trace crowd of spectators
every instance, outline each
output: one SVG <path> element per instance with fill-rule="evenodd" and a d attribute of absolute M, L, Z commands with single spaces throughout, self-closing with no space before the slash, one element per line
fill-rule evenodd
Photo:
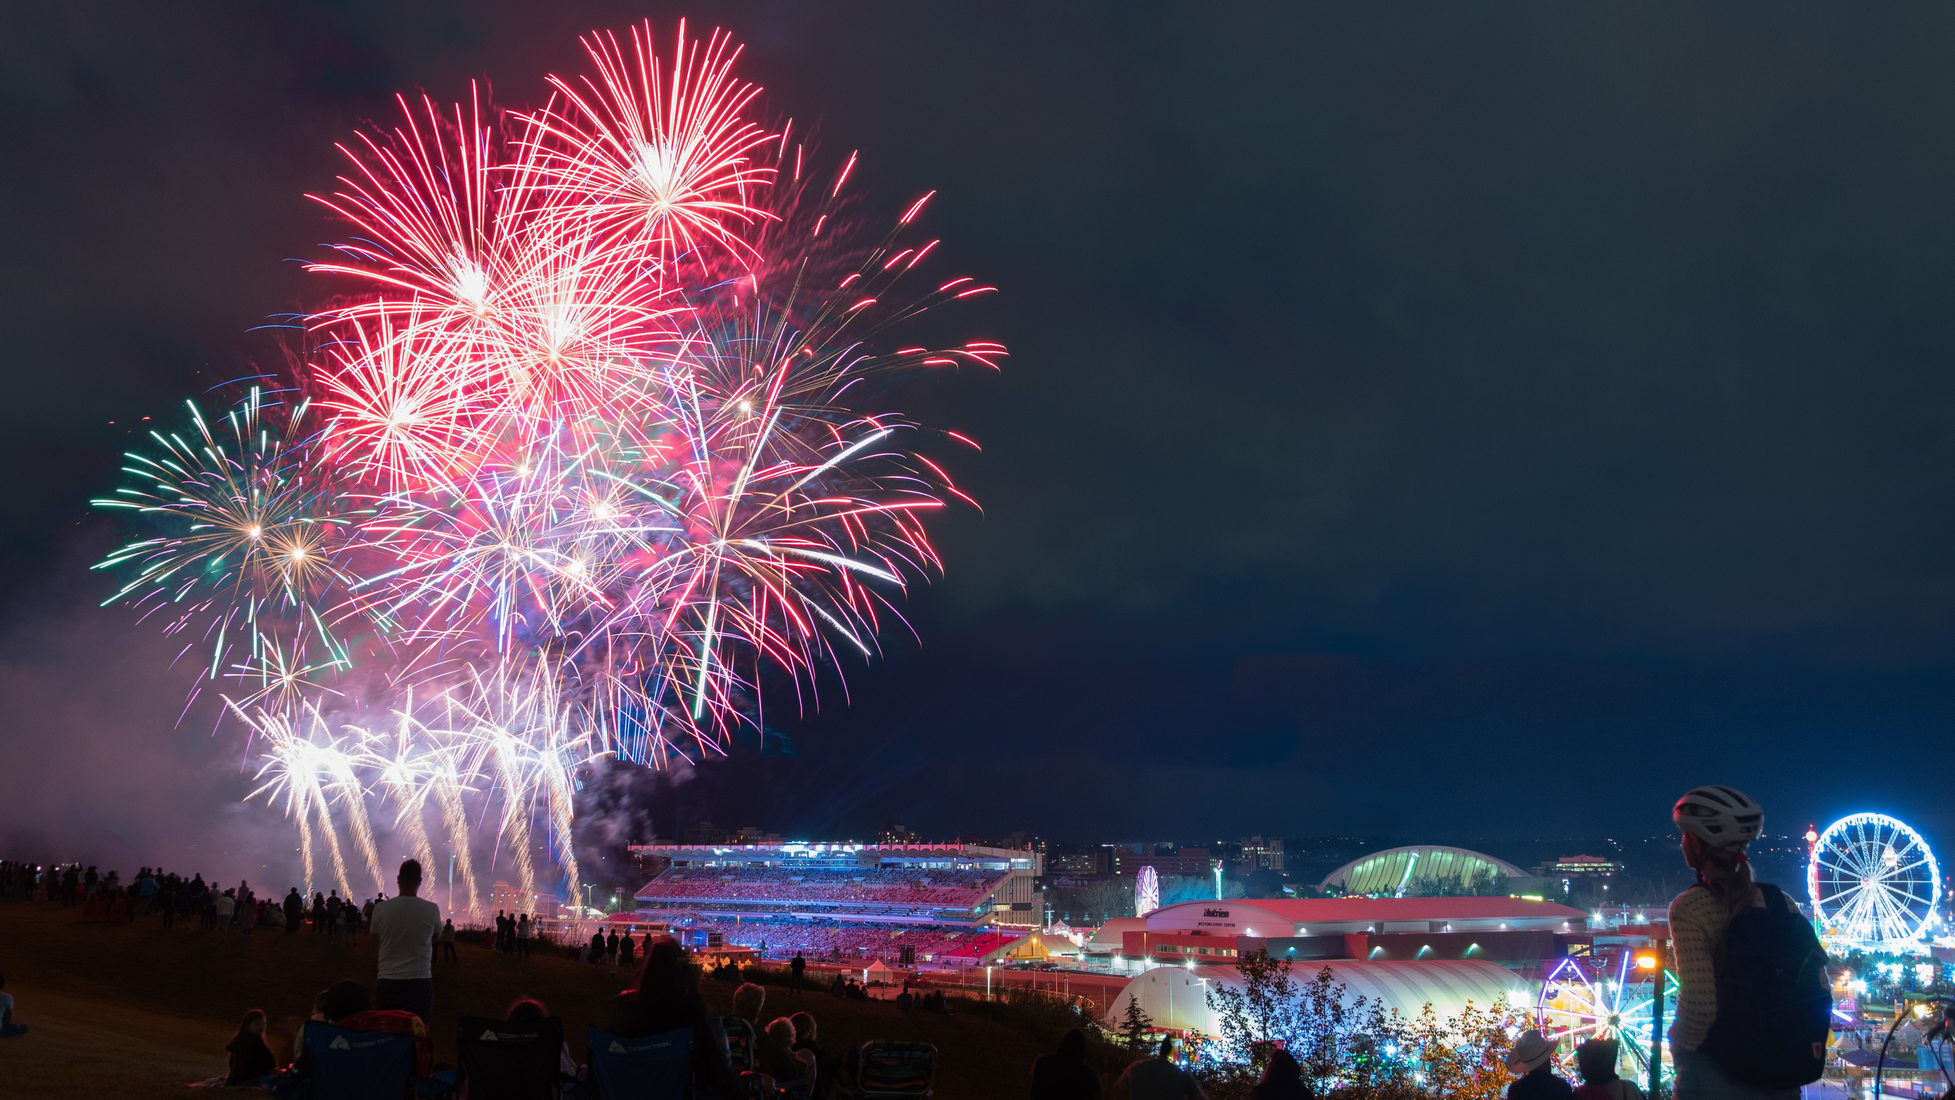
<path fill-rule="evenodd" d="M 426 1022 L 431 1010 L 428 968 L 438 956 L 453 960 L 457 932 L 429 903 L 414 896 L 421 872 L 413 860 L 402 866 L 399 896 L 354 902 L 331 890 L 306 897 L 293 887 L 282 897 L 263 897 L 243 880 L 232 886 L 159 868 L 143 867 L 130 880 L 92 866 L 0 860 L 0 900 L 35 901 L 76 909 L 80 919 L 119 922 L 154 919 L 166 928 L 182 925 L 220 937 L 259 930 L 355 938 L 363 928 L 376 933 L 381 955 L 376 998 L 370 985 L 350 978 L 317 993 L 309 1019 L 352 1030 L 406 1035 L 414 1040 L 417 1073 L 440 1079 Z M 742 984 L 736 993 L 734 1014 L 723 1019 L 707 1016 L 697 988 L 702 972 L 671 937 L 611 928 L 561 946 L 583 961 L 636 969 L 637 959 L 646 960 L 638 985 L 619 996 L 605 1017 L 610 1033 L 632 1037 L 692 1026 L 708 1040 L 695 1045 L 696 1073 L 710 1081 L 745 1071 L 764 1074 L 808 1098 L 826 1097 L 853 1068 L 818 1045 L 815 1019 L 808 1011 L 767 1019 L 760 1013 L 767 993 L 758 984 Z M 946 928 L 899 928 L 828 923 L 749 921 L 726 929 L 725 942 L 764 949 L 768 956 L 821 959 L 897 959 L 907 947 L 919 960 L 1014 937 Z M 905 869 L 844 875 L 811 885 L 836 895 L 979 898 L 997 883 L 957 872 Z M 295 1060 L 280 1068 L 268 1042 L 266 1012 L 248 1011 L 225 1049 L 227 1072 L 209 1084 L 289 1086 L 309 1073 L 303 1045 L 294 1041 Z M 543 939 L 540 922 L 524 914 L 498 913 L 493 927 L 482 929 L 483 946 L 522 956 Z M 525 997 L 507 1011 L 511 1026 L 527 1026 L 548 1013 L 538 1002 Z M 5 996 L 0 1024 L 8 1038 L 26 1033 Z M 588 1076 L 566 1047 L 560 1060 L 566 1084 Z M 835 997 L 864 998 L 863 986 L 837 975 Z M 662 880 L 678 889 L 705 888 L 710 880 L 678 876 Z M 939 992 L 915 1005 L 922 1010 L 950 1011 Z M 811 888 L 806 874 L 784 875 L 774 886 L 791 881 L 797 891 Z M 796 958 L 794 986 L 798 996 L 804 959 Z M 912 1007 L 907 983 L 899 1003 Z"/>
<path fill-rule="evenodd" d="M 0 900 L 42 900 L 76 909 L 83 922 L 131 923 L 139 916 L 155 915 L 165 929 L 181 924 L 221 936 L 263 929 L 295 934 L 308 925 L 314 934 L 336 936 L 350 943 L 370 923 L 371 913 L 384 894 L 358 902 L 340 897 L 337 890 L 314 894 L 309 902 L 294 886 L 282 897 L 261 896 L 245 879 L 232 886 L 205 879 L 200 872 L 187 876 L 160 868 L 144 867 L 125 883 L 115 869 L 102 874 L 96 866 L 0 860 Z"/>
<path fill-rule="evenodd" d="M 662 872 L 637 893 L 645 901 L 742 901 L 807 903 L 818 902 L 831 905 L 906 908 L 971 908 L 978 904 L 1004 880 L 1004 873 L 964 869 L 897 867 L 830 869 L 791 868 L 745 865 L 734 867 L 671 867 Z"/>
<path fill-rule="evenodd" d="M 921 961 L 946 953 L 980 933 L 949 928 L 913 928 L 820 922 L 747 920 L 739 923 L 715 926 L 727 943 L 753 948 L 767 958 L 787 958 L 799 953 L 817 961 L 848 962 L 881 959 L 891 962 L 902 957 L 904 947 L 912 948 L 913 957 Z"/>

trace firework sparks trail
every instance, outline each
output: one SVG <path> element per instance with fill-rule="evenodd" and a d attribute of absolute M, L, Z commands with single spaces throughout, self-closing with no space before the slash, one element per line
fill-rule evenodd
<path fill-rule="evenodd" d="M 399 122 L 340 145 L 347 168 L 318 200 L 342 225 L 339 240 L 309 269 L 334 284 L 328 303 L 306 316 L 291 378 L 247 386 L 221 416 L 190 403 L 187 430 L 156 433 L 125 467 L 131 484 L 103 502 L 152 528 L 100 564 L 126 575 L 116 595 L 185 640 L 261 753 L 260 788 L 297 823 L 309 887 L 324 842 L 340 888 L 352 896 L 335 817 L 374 876 L 381 872 L 370 798 L 406 848 L 428 863 L 436 850 L 424 817 L 432 799 L 471 909 L 480 901 L 470 820 L 493 820 L 531 897 L 542 844 L 573 898 L 582 882 L 573 840 L 580 772 L 599 756 L 656 767 L 725 756 L 782 692 L 807 709 L 846 664 L 874 658 L 910 584 L 942 571 L 926 522 L 962 494 L 933 449 L 976 445 L 869 402 L 881 376 L 998 366 L 1006 349 L 987 340 L 936 348 L 908 344 L 899 331 L 922 311 L 989 293 L 973 279 L 930 274 L 940 242 L 920 234 L 927 194 L 873 239 L 847 190 L 857 156 L 832 170 L 762 113 L 760 88 L 737 75 L 741 49 L 724 31 L 655 37 L 649 23 L 585 37 L 586 69 L 549 78 L 550 99 L 536 111 L 499 111 L 478 88 L 460 105 L 401 97 Z M 393 733 L 374 734 L 356 715 L 365 706 L 392 717 Z M 356 713 L 336 731 L 321 712 Z"/>
<path fill-rule="evenodd" d="M 406 707 L 396 713 L 398 727 L 393 735 L 376 735 L 357 727 L 348 728 L 360 736 L 367 746 L 357 759 L 358 763 L 377 772 L 380 784 L 387 792 L 395 806 L 395 825 L 404 831 L 408 849 L 431 875 L 435 866 L 434 856 L 423 818 L 428 798 L 433 793 L 435 774 L 432 760 L 416 738 L 410 697 Z"/>
<path fill-rule="evenodd" d="M 247 797 L 264 794 L 272 800 L 284 795 L 287 812 L 299 825 L 305 874 L 309 890 L 314 879 L 313 831 L 306 823 L 308 813 L 314 817 L 318 832 L 326 841 L 338 890 L 349 899 L 354 896 L 344 857 L 332 818 L 329 792 L 337 782 L 343 756 L 334 742 L 316 743 L 291 716 L 259 710 L 247 713 L 237 702 L 226 699 L 227 708 L 264 740 L 266 747 L 258 776 L 262 785 Z"/>
<path fill-rule="evenodd" d="M 367 791 L 354 769 L 352 758 L 335 746 L 324 755 L 329 777 L 328 786 L 337 802 L 343 807 L 348 821 L 348 830 L 366 863 L 370 878 L 376 889 L 384 891 L 389 879 L 383 871 L 366 806 Z"/>
<path fill-rule="evenodd" d="M 434 795 L 439 803 L 456 870 L 461 877 L 465 912 L 476 912 L 480 896 L 477 886 L 471 853 L 467 814 L 462 799 L 462 784 L 451 762 L 444 753 L 443 767 L 432 780 Z"/>

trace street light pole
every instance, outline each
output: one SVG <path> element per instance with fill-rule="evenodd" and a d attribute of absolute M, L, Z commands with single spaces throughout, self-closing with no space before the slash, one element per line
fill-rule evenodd
<path fill-rule="evenodd" d="M 1662 1078 L 1661 1062 L 1664 1045 L 1663 1023 L 1665 1006 L 1664 1001 L 1665 958 L 1667 954 L 1667 940 L 1658 939 L 1651 950 L 1636 956 L 1638 968 L 1653 970 L 1654 979 L 1652 1003 L 1653 1024 L 1650 1047 L 1650 1058 L 1648 1070 L 1648 1096 L 1653 1100 L 1658 1096 Z"/>

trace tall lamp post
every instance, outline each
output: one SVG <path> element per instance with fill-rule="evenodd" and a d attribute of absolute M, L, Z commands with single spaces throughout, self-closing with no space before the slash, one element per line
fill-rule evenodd
<path fill-rule="evenodd" d="M 1649 949 L 1636 953 L 1635 962 L 1638 969 L 1653 972 L 1652 1031 L 1648 1072 L 1647 1095 L 1652 1098 L 1658 1097 L 1661 1081 L 1661 1064 L 1664 1041 L 1664 984 L 1663 957 L 1666 952 L 1666 941 L 1658 939 Z"/>

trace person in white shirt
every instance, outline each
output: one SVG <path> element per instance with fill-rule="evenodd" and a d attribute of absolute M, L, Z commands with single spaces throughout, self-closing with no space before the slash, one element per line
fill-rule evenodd
<path fill-rule="evenodd" d="M 378 969 L 374 1003 L 377 1009 L 409 1011 L 428 1021 L 432 1007 L 432 967 L 433 943 L 443 924 L 437 904 L 417 896 L 423 873 L 418 860 L 408 859 L 401 864 L 398 875 L 399 895 L 373 905 L 371 930 L 378 944 Z"/>

